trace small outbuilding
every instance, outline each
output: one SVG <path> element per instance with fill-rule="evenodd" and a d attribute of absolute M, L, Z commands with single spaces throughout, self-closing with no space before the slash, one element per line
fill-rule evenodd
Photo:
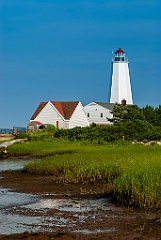
<path fill-rule="evenodd" d="M 38 121 L 32 121 L 28 123 L 27 126 L 27 133 L 41 129 L 41 127 L 44 125 Z"/>

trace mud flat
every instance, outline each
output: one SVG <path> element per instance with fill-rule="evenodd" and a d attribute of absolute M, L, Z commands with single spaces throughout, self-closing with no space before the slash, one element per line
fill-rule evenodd
<path fill-rule="evenodd" d="M 140 240 L 144 239 L 151 240 L 157 240 L 161 239 L 161 214 L 158 210 L 153 212 L 147 211 L 137 211 L 133 209 L 128 209 L 124 207 L 117 206 L 111 203 L 109 197 L 103 194 L 106 190 L 105 185 L 92 185 L 86 184 L 82 185 L 76 184 L 61 184 L 52 176 L 35 176 L 24 173 L 20 170 L 12 171 L 0 172 L 1 202 L 0 209 L 0 239 L 64 239 L 68 240 L 79 239 L 85 240 L 102 239 L 100 240 L 109 239 L 114 240 L 118 239 L 125 240 Z"/>

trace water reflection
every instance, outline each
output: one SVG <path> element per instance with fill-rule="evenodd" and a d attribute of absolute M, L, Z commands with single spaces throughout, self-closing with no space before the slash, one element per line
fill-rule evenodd
<path fill-rule="evenodd" d="M 108 203 L 108 199 L 95 199 L 91 200 L 83 199 L 85 200 L 75 199 L 65 199 L 61 198 L 59 199 L 42 199 L 37 196 L 30 194 L 26 194 L 11 192 L 7 189 L 1 189 L 0 200 L 0 233 L 2 234 L 21 233 L 25 231 L 61 231 L 65 231 L 68 227 L 68 231 L 75 232 L 93 233 L 96 229 L 93 229 L 93 225 L 96 221 L 96 214 L 97 216 L 98 222 L 97 230 L 104 232 L 105 231 L 113 231 L 113 228 L 107 229 L 106 225 L 102 228 L 102 222 L 106 216 L 105 212 L 109 211 L 113 211 Z M 91 224 L 91 219 L 92 221 L 92 227 Z"/>
<path fill-rule="evenodd" d="M 1 188 L 0 189 L 0 209 L 5 209 L 3 208 L 14 206 L 18 206 L 24 204 L 29 204 L 29 203 L 37 201 L 38 198 L 35 196 L 31 194 L 18 193 L 14 192 L 10 192 L 9 189 Z"/>
<path fill-rule="evenodd" d="M 109 217 L 107 213 L 108 212 L 112 215 L 115 211 L 113 207 L 109 205 L 108 199 L 103 198 L 101 199 L 66 199 L 59 195 L 59 196 L 54 193 L 46 193 L 46 195 L 40 196 L 35 195 L 31 194 L 19 193 L 13 192 L 8 189 L 0 188 L 0 233 L 2 234 L 21 233 L 27 231 L 31 232 L 42 231 L 65 231 L 89 233 L 100 232 L 114 231 L 113 226 L 108 227 L 106 223 Z M 15 170 L 22 169 L 25 164 L 29 163 L 30 159 L 16 159 L 12 160 L 0 161 L 0 171 L 11 170 Z M 106 224 L 101 224 L 104 222 Z"/>
<path fill-rule="evenodd" d="M 41 217 L 25 216 L 26 217 L 19 215 L 6 214 L 3 212 L 1 213 L 0 214 L 0 233 L 3 234 L 21 233 L 26 232 L 24 231 L 29 231 L 29 232 L 33 230 L 35 231 L 39 231 L 41 230 L 41 226 L 38 226 L 39 222 L 41 221 Z M 34 227 L 34 228 L 32 227 L 33 225 Z"/>
<path fill-rule="evenodd" d="M 23 169 L 23 167 L 27 164 L 32 161 L 33 159 L 8 159 L 6 160 L 0 161 L 0 172 L 8 170 L 19 170 Z M 35 161 L 37 161 L 37 159 L 34 159 L 34 160 Z"/>
<path fill-rule="evenodd" d="M 112 210 L 109 204 L 107 203 L 109 202 L 107 198 L 104 198 L 100 199 L 81 199 L 83 200 L 77 199 L 42 199 L 39 201 L 35 203 L 32 203 L 28 205 L 24 206 L 25 207 L 31 209 L 42 210 L 43 208 L 45 212 L 45 209 L 50 209 L 50 208 L 59 210 L 60 211 L 73 212 L 78 213 L 82 212 L 81 213 L 94 210 L 103 210 L 101 209 L 108 211 L 108 210 Z"/>

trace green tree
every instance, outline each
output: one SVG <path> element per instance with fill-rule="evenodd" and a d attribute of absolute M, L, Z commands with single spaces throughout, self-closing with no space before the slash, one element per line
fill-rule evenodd
<path fill-rule="evenodd" d="M 159 107 L 155 109 L 156 115 L 156 125 L 161 127 L 161 105 L 159 105 Z"/>
<path fill-rule="evenodd" d="M 151 106 L 147 105 L 144 109 L 143 107 L 143 111 L 146 121 L 154 125 L 155 126 L 157 126 L 157 113 L 155 109 Z"/>
<path fill-rule="evenodd" d="M 117 123 L 121 121 L 125 121 L 129 120 L 133 121 L 137 119 L 143 120 L 143 121 L 145 120 L 145 116 L 144 115 L 143 110 L 136 105 L 128 105 L 124 106 L 120 104 L 116 104 L 113 109 L 112 113 L 114 118 L 110 119 L 107 120 L 112 121 L 112 122 Z"/>

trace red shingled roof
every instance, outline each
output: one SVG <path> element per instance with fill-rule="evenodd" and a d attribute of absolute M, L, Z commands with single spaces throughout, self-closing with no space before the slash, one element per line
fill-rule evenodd
<path fill-rule="evenodd" d="M 42 110 L 45 106 L 46 106 L 47 102 L 41 102 L 36 110 L 32 116 L 30 120 L 34 120 Z"/>
<path fill-rule="evenodd" d="M 52 101 L 50 101 L 52 104 L 63 117 L 64 119 L 69 120 L 73 113 L 75 109 L 79 102 L 79 101 L 62 102 Z M 34 120 L 46 105 L 49 102 L 41 102 L 35 112 L 31 118 L 31 120 Z"/>
<path fill-rule="evenodd" d="M 70 102 L 59 102 L 51 101 L 51 102 L 59 112 L 64 118 L 64 119 L 69 120 L 73 113 L 75 109 L 79 102 L 78 101 L 74 102 L 76 101 Z"/>
<path fill-rule="evenodd" d="M 120 53 L 125 53 L 120 47 L 115 53 L 115 54 Z"/>

